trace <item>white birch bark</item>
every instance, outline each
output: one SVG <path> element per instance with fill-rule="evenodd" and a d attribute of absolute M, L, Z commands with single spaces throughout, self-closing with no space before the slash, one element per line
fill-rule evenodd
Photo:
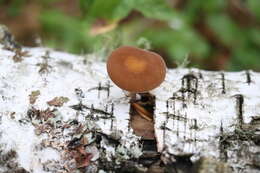
<path fill-rule="evenodd" d="M 100 160 L 108 164 L 102 168 L 112 169 L 120 166 L 120 163 L 142 156 L 142 145 L 139 137 L 135 135 L 129 125 L 130 113 L 129 99 L 124 93 L 108 79 L 104 62 L 99 61 L 95 54 L 90 55 L 78 56 L 43 48 L 10 48 L 11 43 L 5 44 L 5 41 L 0 47 L 0 172 L 16 171 L 20 170 L 34 173 L 49 172 L 77 172 L 77 164 L 71 155 L 70 150 L 82 141 L 86 145 L 85 150 L 92 155 L 91 162 L 86 171 L 98 172 Z M 233 172 L 259 172 L 260 162 L 260 74 L 252 71 L 230 72 L 212 72 L 195 69 L 169 69 L 164 83 L 158 88 L 151 92 L 156 96 L 156 105 L 154 114 L 155 132 L 158 152 L 162 153 L 161 159 L 166 163 L 175 163 L 178 157 L 190 157 L 194 163 L 202 157 L 209 157 L 226 163 L 232 167 Z"/>

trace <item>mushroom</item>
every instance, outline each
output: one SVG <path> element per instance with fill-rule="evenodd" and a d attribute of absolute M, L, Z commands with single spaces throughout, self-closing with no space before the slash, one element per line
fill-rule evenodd
<path fill-rule="evenodd" d="M 107 63 L 107 70 L 108 74 L 111 79 L 118 87 L 131 93 L 135 95 L 137 93 L 142 93 L 147 92 L 159 86 L 164 80 L 166 72 L 166 66 L 164 61 L 162 57 L 156 53 L 145 50 L 139 48 L 128 46 L 122 46 L 113 51 L 108 58 Z"/>

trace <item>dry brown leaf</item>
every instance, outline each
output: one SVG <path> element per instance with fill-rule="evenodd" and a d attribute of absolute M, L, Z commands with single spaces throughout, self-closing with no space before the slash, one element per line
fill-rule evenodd
<path fill-rule="evenodd" d="M 40 111 L 40 117 L 44 119 L 44 121 L 46 121 L 50 118 L 55 117 L 54 110 L 50 110 L 48 107 L 46 110 L 42 111 Z"/>
<path fill-rule="evenodd" d="M 30 104 L 34 104 L 38 98 L 39 94 L 40 96 L 40 91 L 38 90 L 34 91 L 33 90 L 29 96 L 29 98 Z"/>
<path fill-rule="evenodd" d="M 93 156 L 93 154 L 89 153 L 86 152 L 84 146 L 82 145 L 76 148 L 76 149 L 71 151 L 72 156 L 75 160 L 77 164 L 77 168 L 80 168 L 85 167 L 89 165 L 91 161 L 91 159 Z"/>
<path fill-rule="evenodd" d="M 108 23 L 106 20 L 102 19 L 97 19 L 95 23 L 91 26 L 90 33 L 90 35 L 97 36 L 95 35 L 103 34 L 112 30 L 116 28 L 117 27 L 117 23 L 116 22 L 112 23 Z"/>
<path fill-rule="evenodd" d="M 59 107 L 63 106 L 63 104 L 69 101 L 69 98 L 65 97 L 61 97 L 63 96 L 59 97 L 56 97 L 53 99 L 47 102 L 47 104 L 51 106 L 55 106 Z"/>
<path fill-rule="evenodd" d="M 33 108 L 31 109 L 27 112 L 27 113 L 30 119 L 35 119 L 47 121 L 48 119 L 57 116 L 54 113 L 55 110 L 51 110 L 48 108 L 45 110 L 40 110 Z"/>

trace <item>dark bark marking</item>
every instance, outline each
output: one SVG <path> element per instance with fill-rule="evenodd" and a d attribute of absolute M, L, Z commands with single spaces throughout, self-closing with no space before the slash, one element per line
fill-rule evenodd
<path fill-rule="evenodd" d="M 197 95 L 198 83 L 198 78 L 193 74 L 187 74 L 182 77 L 182 87 L 180 91 L 182 94 L 183 104 L 183 108 L 186 107 L 185 102 L 184 104 L 185 98 L 185 93 L 188 93 L 188 97 L 190 97 L 192 94 L 194 98 L 194 104 L 196 104 Z"/>
<path fill-rule="evenodd" d="M 114 118 L 114 103 L 112 103 L 111 110 L 111 125 L 110 129 L 112 132 L 114 121 L 113 123 L 114 119 L 113 116 Z"/>
<path fill-rule="evenodd" d="M 79 101 L 82 101 L 83 98 L 85 98 L 85 96 L 81 88 L 75 88 L 75 90 L 74 91 Z"/>
<path fill-rule="evenodd" d="M 199 73 L 199 78 L 202 79 L 203 79 L 203 75 L 200 71 Z"/>
<path fill-rule="evenodd" d="M 248 70 L 244 73 L 246 73 L 246 81 L 248 85 L 250 85 L 252 81 L 251 80 L 251 75 L 249 70 Z"/>
<path fill-rule="evenodd" d="M 184 119 L 185 117 L 184 124 L 184 140 L 186 140 L 186 135 L 187 121 L 187 113 L 185 113 Z"/>
<path fill-rule="evenodd" d="M 222 87 L 222 94 L 226 94 L 226 90 L 225 81 L 225 75 L 222 71 L 221 75 Z"/>
<path fill-rule="evenodd" d="M 82 104 L 82 102 L 78 103 L 80 104 L 70 106 L 70 108 L 71 108 L 78 111 L 82 111 L 86 109 L 86 110 L 90 110 L 90 114 L 89 115 L 92 120 L 106 119 L 110 119 L 114 118 L 113 113 L 113 109 L 114 111 L 113 105 L 111 105 L 111 110 L 109 113 L 108 111 L 95 108 L 94 109 L 94 105 L 92 103 L 91 107 L 85 106 L 87 105 Z M 96 116 L 96 117 L 93 115 L 98 114 L 102 116 Z"/>
<path fill-rule="evenodd" d="M 113 86 L 111 86 L 109 81 L 108 81 L 105 86 L 102 86 L 101 82 L 99 82 L 97 87 L 95 87 L 88 89 L 88 91 L 97 90 L 98 90 L 98 98 L 100 98 L 100 92 L 103 90 L 107 92 L 107 99 L 109 97 L 110 93 L 110 88 Z"/>
<path fill-rule="evenodd" d="M 240 94 L 236 94 L 238 95 L 235 95 L 236 101 L 236 105 L 237 115 L 238 123 L 237 125 L 241 130 L 244 123 L 243 112 L 244 96 Z"/>
<path fill-rule="evenodd" d="M 219 128 L 220 134 L 219 141 L 219 145 L 220 159 L 221 159 L 226 162 L 228 159 L 227 150 L 227 146 L 226 146 L 227 144 L 224 138 L 223 124 L 221 120 L 220 130 Z"/>

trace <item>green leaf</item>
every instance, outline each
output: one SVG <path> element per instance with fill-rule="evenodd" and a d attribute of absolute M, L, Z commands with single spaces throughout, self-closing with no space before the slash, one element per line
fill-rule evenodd
<path fill-rule="evenodd" d="M 259 59 L 260 51 L 257 49 L 248 45 L 249 46 L 242 48 L 244 49 L 237 49 L 234 51 L 232 60 L 231 65 L 231 69 L 234 70 L 242 70 L 249 69 L 260 70 Z"/>
<path fill-rule="evenodd" d="M 250 38 L 254 44 L 258 45 L 259 48 L 260 46 L 260 30 L 255 28 L 253 28 L 248 31 L 250 35 Z"/>
<path fill-rule="evenodd" d="M 201 0 L 201 5 L 203 10 L 207 13 L 218 13 L 223 11 L 227 5 L 227 1 L 225 0 L 207 0 L 207 2 L 206 2 L 203 0 Z"/>
<path fill-rule="evenodd" d="M 165 0 L 121 0 L 120 4 L 115 8 L 114 14 L 114 18 L 116 19 L 120 19 L 126 17 L 133 9 L 142 13 L 145 17 L 162 20 L 167 21 L 172 20 L 173 17 L 176 17 L 177 13 L 175 12 L 173 8 L 172 8 L 167 4 Z"/>
<path fill-rule="evenodd" d="M 100 18 L 110 20 L 114 17 L 114 11 L 121 2 L 121 0 L 95 0 L 91 5 L 88 12 L 87 13 L 88 16 L 94 18 Z"/>
<path fill-rule="evenodd" d="M 176 14 L 173 9 L 167 4 L 165 0 L 108 0 L 95 0 L 94 2 L 91 0 L 81 0 L 81 5 L 83 9 L 88 8 L 88 10 L 87 15 L 94 18 L 101 18 L 109 20 L 119 20 L 125 17 L 134 9 L 142 13 L 145 17 L 163 20 L 168 21 L 166 20 L 171 20 Z"/>
<path fill-rule="evenodd" d="M 10 2 L 9 7 L 7 7 L 7 9 L 8 15 L 13 16 L 18 16 L 20 13 L 23 6 L 26 5 L 25 0 L 14 0 Z"/>
<path fill-rule="evenodd" d="M 182 60 L 189 54 L 198 58 L 203 58 L 207 57 L 210 48 L 209 47 L 205 41 L 190 28 L 188 28 L 180 30 L 174 30 L 169 28 L 165 28 L 163 29 L 148 29 L 141 35 L 143 36 L 150 40 L 152 44 L 152 47 L 166 49 L 167 53 L 175 60 Z"/>
<path fill-rule="evenodd" d="M 134 2 L 136 1 L 132 0 L 121 0 L 121 2 L 117 5 L 119 6 L 116 6 L 113 12 L 112 18 L 114 19 L 112 20 L 119 20 L 126 17 L 132 10 L 134 6 Z"/>
<path fill-rule="evenodd" d="M 171 20 L 174 17 L 176 17 L 177 13 L 175 12 L 173 8 L 172 8 L 167 4 L 165 0 L 149 0 L 151 1 L 145 0 L 135 0 L 135 4 L 134 8 L 142 13 L 145 17 L 157 19 L 167 21 Z"/>
<path fill-rule="evenodd" d="M 84 15 L 86 14 L 91 7 L 94 2 L 94 0 L 79 0 L 79 4 L 80 8 Z"/>
<path fill-rule="evenodd" d="M 213 14 L 222 14 L 225 9 L 227 5 L 227 0 L 206 0 L 208 1 L 202 0 L 195 0 L 193 1 L 189 1 L 186 5 L 186 6 L 182 12 L 184 13 L 188 21 L 192 23 L 193 22 L 199 19 L 201 16 L 197 14 L 203 14 L 206 16 Z"/>
<path fill-rule="evenodd" d="M 259 9 L 260 5 L 260 1 L 258 0 L 247 0 L 246 2 L 250 11 L 256 16 L 259 21 L 260 19 L 260 10 Z"/>
<path fill-rule="evenodd" d="M 241 28 L 232 20 L 226 15 L 223 15 L 217 14 L 215 15 L 211 15 L 207 17 L 207 22 L 208 24 L 216 34 L 219 38 L 221 40 L 227 45 L 229 45 L 233 47 L 237 47 L 238 45 L 240 47 L 247 42 L 248 38 L 247 30 L 246 32 L 245 29 Z"/>
<path fill-rule="evenodd" d="M 58 48 L 66 50 L 70 52 L 77 53 L 81 52 L 83 50 L 89 50 L 90 47 L 87 44 L 92 45 L 94 41 L 98 39 L 98 38 L 89 37 L 87 34 L 88 30 L 88 26 L 80 20 L 74 17 L 68 16 L 58 11 L 45 11 L 45 12 L 41 14 L 40 19 L 41 22 L 43 27 L 43 31 L 48 34 L 45 35 L 46 37 L 51 39 L 50 44 L 56 48 Z"/>

